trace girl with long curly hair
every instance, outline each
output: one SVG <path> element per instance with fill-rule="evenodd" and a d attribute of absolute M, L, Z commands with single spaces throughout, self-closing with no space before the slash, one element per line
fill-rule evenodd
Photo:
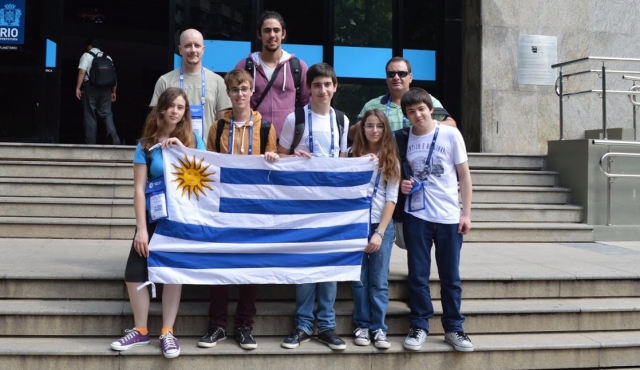
<path fill-rule="evenodd" d="M 391 346 L 386 337 L 387 327 L 384 322 L 388 304 L 388 273 L 392 247 L 395 238 L 392 217 L 397 201 L 400 178 L 400 166 L 397 147 L 387 117 L 383 111 L 376 109 L 364 112 L 359 129 L 356 133 L 351 151 L 354 156 L 376 156 L 378 160 L 378 168 L 372 179 L 371 186 L 371 217 L 370 238 L 363 257 L 360 281 L 352 283 L 354 302 L 354 320 L 357 326 L 355 333 L 355 344 L 363 346 L 371 344 L 372 339 L 376 348 L 386 349 Z"/>
<path fill-rule="evenodd" d="M 142 284 L 148 281 L 147 259 L 149 255 L 149 242 L 158 223 L 149 221 L 149 204 L 145 195 L 147 183 L 163 178 L 164 172 L 163 166 L 162 149 L 175 145 L 205 150 L 205 145 L 201 138 L 193 132 L 188 99 L 182 89 L 171 87 L 164 91 L 159 98 L 158 103 L 148 115 L 143 130 L 143 134 L 136 148 L 134 156 L 134 206 L 136 222 L 136 230 L 125 271 L 125 280 L 134 316 L 135 328 L 126 330 L 126 336 L 110 344 L 113 350 L 122 351 L 138 346 L 149 344 L 150 338 L 147 325 L 150 297 L 147 289 L 136 289 Z M 163 325 L 160 338 L 162 350 L 165 357 L 174 358 L 180 354 L 180 348 L 176 339 L 173 335 L 173 327 L 177 314 L 181 296 L 181 284 L 165 284 L 162 297 Z M 152 148 L 157 144 L 161 144 L 159 148 Z"/>

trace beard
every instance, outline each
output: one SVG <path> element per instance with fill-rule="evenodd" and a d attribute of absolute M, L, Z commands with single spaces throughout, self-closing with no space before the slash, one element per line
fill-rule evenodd
<path fill-rule="evenodd" d="M 267 45 L 263 44 L 263 48 L 268 51 L 272 53 L 277 51 L 280 47 L 280 45 L 278 45 L 278 46 L 274 48 L 275 47 L 271 47 Z"/>

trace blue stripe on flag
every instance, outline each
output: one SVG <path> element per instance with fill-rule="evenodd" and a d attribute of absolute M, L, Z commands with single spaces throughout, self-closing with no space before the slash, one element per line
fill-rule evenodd
<path fill-rule="evenodd" d="M 316 228 L 284 229 L 262 229 L 240 228 L 220 228 L 201 225 L 186 224 L 161 218 L 158 223 L 155 233 L 169 237 L 204 242 L 246 244 L 283 243 L 313 243 L 329 241 L 338 241 L 367 238 L 369 225 L 365 223 L 359 223 Z"/>
<path fill-rule="evenodd" d="M 218 253 L 191 253 L 151 251 L 147 262 L 149 267 L 163 267 L 193 269 L 222 269 L 245 268 L 304 267 L 343 266 L 361 266 L 363 251 L 349 252 L 302 254 L 281 253 L 275 254 L 264 253 L 246 254 L 240 253 L 234 254 Z"/>
<path fill-rule="evenodd" d="M 373 171 L 347 172 L 297 171 L 278 171 L 255 169 L 246 169 L 222 167 L 220 170 L 220 179 L 221 183 L 247 185 L 272 185 L 295 186 L 315 186 L 338 187 L 351 187 L 369 183 L 371 179 Z"/>
<path fill-rule="evenodd" d="M 347 212 L 357 210 L 369 209 L 370 204 L 365 198 L 347 199 L 321 200 L 292 200 L 260 199 L 220 198 L 219 211 L 225 213 L 269 214 L 273 215 L 298 214 L 326 213 L 333 212 Z"/>

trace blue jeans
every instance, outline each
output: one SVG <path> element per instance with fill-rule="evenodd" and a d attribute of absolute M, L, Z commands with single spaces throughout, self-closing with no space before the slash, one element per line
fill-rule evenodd
<path fill-rule="evenodd" d="M 388 273 L 392 248 L 395 237 L 393 222 L 390 222 L 385 231 L 384 236 L 379 250 L 373 253 L 365 253 L 362 262 L 360 281 L 356 281 L 352 283 L 352 288 L 354 303 L 354 321 L 358 328 L 367 328 L 373 331 L 381 329 L 386 333 L 388 329 L 384 322 L 389 300 L 388 291 Z M 379 224 L 371 224 L 371 230 L 373 234 Z"/>
<path fill-rule="evenodd" d="M 409 303 L 411 311 L 409 318 L 411 326 L 429 331 L 429 324 L 428 319 L 435 315 L 430 295 L 429 282 L 431 262 L 431 247 L 434 243 L 436 248 L 435 255 L 441 286 L 441 298 L 443 310 L 442 323 L 445 332 L 463 331 L 462 325 L 465 318 L 460 312 L 462 291 L 459 271 L 460 255 L 463 240 L 462 235 L 457 232 L 458 224 L 442 224 L 429 222 L 415 217 L 406 212 L 403 227 L 405 242 L 407 247 L 408 269 Z"/>
<path fill-rule="evenodd" d="M 311 336 L 313 329 L 314 313 L 317 315 L 318 329 L 319 333 L 336 327 L 335 318 L 334 304 L 337 292 L 337 282 L 324 282 L 320 283 L 316 283 L 300 284 L 296 285 L 296 328 L 301 329 Z M 314 312 L 314 301 L 316 297 L 318 302 L 316 311 Z"/>

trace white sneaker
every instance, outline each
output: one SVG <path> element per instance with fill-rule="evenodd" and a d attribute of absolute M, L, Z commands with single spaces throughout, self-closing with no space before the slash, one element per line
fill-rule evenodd
<path fill-rule="evenodd" d="M 474 351 L 474 346 L 467 335 L 462 331 L 455 332 L 445 333 L 445 342 L 453 346 L 457 351 L 468 352 Z"/>
<path fill-rule="evenodd" d="M 390 348 L 391 344 L 388 340 L 386 336 L 386 335 L 382 329 L 379 329 L 372 332 L 373 342 L 374 342 L 374 346 L 379 349 L 386 349 Z"/>
<path fill-rule="evenodd" d="M 404 348 L 410 350 L 416 350 L 414 351 L 420 350 L 427 337 L 427 332 L 424 330 L 419 328 L 411 327 L 409 333 L 405 339 L 404 344 Z"/>
<path fill-rule="evenodd" d="M 355 338 L 354 343 L 357 345 L 362 346 L 366 346 L 371 344 L 369 329 L 367 328 L 357 328 L 354 332 Z"/>

